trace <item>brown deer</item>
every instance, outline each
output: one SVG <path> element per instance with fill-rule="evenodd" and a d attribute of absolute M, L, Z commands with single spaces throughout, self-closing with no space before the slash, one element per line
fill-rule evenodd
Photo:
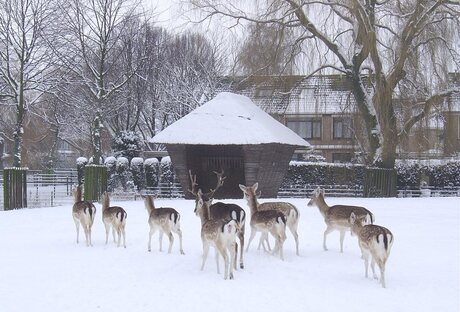
<path fill-rule="evenodd" d="M 241 185 L 238 185 L 243 192 L 245 197 L 248 201 L 248 205 L 251 211 L 251 219 L 250 223 L 251 229 L 251 233 L 246 250 L 247 252 L 250 245 L 257 232 L 262 232 L 261 240 L 266 239 L 268 240 L 268 232 L 275 238 L 275 247 L 271 254 L 275 254 L 279 252 L 281 260 L 284 260 L 283 249 L 283 245 L 286 238 L 285 230 L 287 224 L 287 220 L 284 214 L 280 211 L 274 209 L 272 210 L 257 210 L 258 206 L 255 192 L 257 189 L 257 182 L 253 187 Z"/>
<path fill-rule="evenodd" d="M 123 236 L 123 245 L 126 249 L 126 239 L 125 228 L 127 216 L 126 212 L 123 208 L 118 206 L 114 206 L 110 207 L 110 201 L 108 192 L 104 192 L 102 195 L 102 218 L 106 231 L 106 244 L 108 243 L 108 239 L 110 228 L 112 227 L 113 240 L 117 243 L 117 247 L 120 247 L 121 236 Z M 118 242 L 116 241 L 115 236 L 115 231 L 118 236 Z"/>
<path fill-rule="evenodd" d="M 385 279 L 385 265 L 390 253 L 394 238 L 392 233 L 386 228 L 381 226 L 370 224 L 366 224 L 368 221 L 358 218 L 352 211 L 349 220 L 352 232 L 358 237 L 360 247 L 365 266 L 365 277 L 368 277 L 369 256 L 371 256 L 371 267 L 374 279 L 378 278 L 375 272 L 374 266 L 376 261 L 380 271 L 380 282 L 383 288 L 386 288 Z"/>
<path fill-rule="evenodd" d="M 210 219 L 210 201 L 206 201 L 203 197 L 204 196 L 200 188 L 197 193 L 197 203 L 195 213 L 200 217 L 201 223 L 201 236 L 203 247 L 203 256 L 201 270 L 205 269 L 204 268 L 209 250 L 209 247 L 213 246 L 216 250 L 216 252 L 222 256 L 224 260 L 224 279 L 228 278 L 233 279 L 233 270 L 232 259 L 235 259 L 236 243 L 236 236 L 239 229 L 237 221 L 232 219 Z M 219 275 L 219 258 L 216 254 L 217 270 Z"/>
<path fill-rule="evenodd" d="M 92 202 L 82 200 L 82 188 L 79 184 L 73 191 L 74 199 L 74 204 L 72 208 L 72 215 L 76 226 L 77 238 L 77 243 L 79 243 L 79 229 L 80 223 L 83 228 L 85 233 L 86 243 L 87 246 L 92 246 L 91 233 L 92 225 L 93 225 L 96 212 L 96 208 Z"/>
<path fill-rule="evenodd" d="M 171 253 L 172 247 L 174 240 L 172 232 L 176 233 L 179 237 L 180 247 L 180 253 L 184 254 L 182 243 L 182 233 L 180 227 L 180 215 L 175 209 L 166 207 L 156 208 L 154 204 L 154 197 L 150 195 L 142 196 L 144 200 L 145 207 L 149 215 L 148 221 L 150 228 L 149 234 L 148 249 L 149 253 L 151 250 L 151 240 L 154 233 L 159 229 L 159 247 L 160 253 L 162 250 L 162 241 L 163 235 L 165 232 L 169 239 L 169 244 L 168 253 Z"/>
<path fill-rule="evenodd" d="M 351 213 L 355 214 L 356 218 L 362 220 L 369 218 L 372 224 L 374 221 L 374 215 L 370 211 L 363 207 L 355 206 L 340 205 L 328 206 L 325 201 L 324 196 L 324 190 L 317 188 L 313 193 L 307 205 L 310 206 L 316 205 L 322 215 L 327 226 L 323 238 L 323 249 L 327 252 L 326 239 L 328 234 L 335 230 L 340 231 L 340 252 L 343 253 L 343 243 L 345 234 L 347 230 L 350 230 L 350 225 L 349 220 Z"/>
<path fill-rule="evenodd" d="M 239 260 L 241 269 L 244 269 L 244 246 L 245 224 L 246 214 L 242 207 L 235 204 L 230 204 L 219 202 L 212 204 L 213 197 L 215 193 L 223 184 L 226 177 L 225 178 L 223 169 L 221 172 L 214 172 L 217 177 L 217 183 L 216 188 L 212 189 L 207 193 L 202 195 L 203 200 L 208 202 L 209 206 L 209 213 L 210 219 L 222 220 L 223 219 L 234 219 L 238 224 L 238 231 L 237 235 L 240 243 L 240 256 Z M 197 191 L 198 185 L 196 181 L 196 175 L 192 175 L 191 171 L 189 171 L 191 186 L 189 190 L 195 197 L 195 213 L 198 205 L 198 200 Z M 236 270 L 236 257 L 235 259 L 234 266 Z M 238 244 L 236 246 L 238 249 Z"/>

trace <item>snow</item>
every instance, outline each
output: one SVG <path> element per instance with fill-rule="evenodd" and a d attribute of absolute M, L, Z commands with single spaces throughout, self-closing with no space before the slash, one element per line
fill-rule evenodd
<path fill-rule="evenodd" d="M 77 165 L 83 165 L 88 163 L 88 162 L 87 158 L 83 157 L 78 157 L 76 160 Z"/>
<path fill-rule="evenodd" d="M 131 166 L 136 166 L 143 165 L 144 160 L 142 159 L 144 158 L 139 157 L 136 157 L 132 158 L 131 162 Z"/>
<path fill-rule="evenodd" d="M 109 165 L 115 165 L 116 161 L 116 158 L 113 156 L 108 156 L 105 160 L 104 164 Z"/>
<path fill-rule="evenodd" d="M 144 162 L 144 166 L 152 166 L 158 164 L 159 162 L 157 158 L 147 158 Z"/>
<path fill-rule="evenodd" d="M 167 157 L 163 157 L 161 160 L 161 163 L 165 164 L 167 163 L 171 163 L 171 159 L 170 156 L 165 156 Z"/>
<path fill-rule="evenodd" d="M 93 247 L 85 247 L 82 230 L 79 244 L 74 243 L 76 235 L 70 205 L 50 208 L 28 209 L 0 212 L 0 243 L 2 250 L 0 261 L 0 310 L 9 312 L 20 311 L 204 311 L 335 311 L 414 311 L 421 312 L 444 311 L 459 311 L 459 198 L 377 199 L 351 198 L 325 198 L 330 205 L 340 203 L 366 206 L 376 214 L 376 223 L 386 226 L 394 233 L 395 240 L 386 269 L 387 288 L 383 289 L 376 281 L 364 278 L 364 268 L 356 238 L 346 234 L 343 255 L 339 251 L 339 235 L 337 231 L 328 235 L 329 252 L 322 251 L 322 240 L 325 224 L 317 208 L 306 206 L 307 199 L 286 199 L 299 208 L 301 215 L 299 227 L 300 256 L 296 256 L 294 240 L 288 231 L 285 246 L 285 261 L 256 249 L 256 238 L 245 255 L 245 269 L 236 271 L 234 280 L 224 281 L 222 274 L 217 276 L 213 252 L 208 258 L 204 271 L 200 271 L 201 257 L 200 222 L 193 212 L 194 200 L 156 200 L 157 206 L 172 206 L 180 212 L 185 255 L 180 255 L 177 235 L 171 254 L 158 251 L 158 232 L 152 239 L 152 253 L 147 252 L 148 229 L 147 214 L 141 201 L 115 202 L 127 210 L 127 248 L 118 248 L 112 243 L 105 245 L 104 227 L 101 221 L 101 206 L 96 202 L 97 212 L 93 232 Z M 228 200 L 240 205 L 248 211 L 244 200 Z M 246 243 L 250 232 L 247 220 Z M 168 244 L 164 239 L 162 248 L 167 249 Z"/>
<path fill-rule="evenodd" d="M 310 146 L 307 142 L 300 137 L 294 132 L 277 121 L 254 104 L 248 97 L 227 92 L 223 92 L 218 94 L 215 98 L 204 104 L 171 125 L 148 141 L 152 143 L 179 144 L 199 144 L 220 145 L 233 144 L 237 145 L 258 144 L 277 143 L 301 146 Z"/>

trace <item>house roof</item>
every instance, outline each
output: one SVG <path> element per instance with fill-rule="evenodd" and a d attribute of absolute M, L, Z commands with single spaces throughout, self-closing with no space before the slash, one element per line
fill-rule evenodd
<path fill-rule="evenodd" d="M 153 143 L 176 144 L 205 145 L 250 145 L 275 143 L 299 146 L 311 146 L 304 140 L 291 130 L 270 116 L 254 104 L 248 97 L 227 92 L 221 92 L 213 99 L 188 114 L 177 121 L 149 140 Z"/>
<path fill-rule="evenodd" d="M 355 99 L 351 92 L 351 84 L 347 78 L 343 75 L 332 74 L 328 75 L 305 76 L 301 75 L 279 76 L 253 76 L 245 77 L 241 76 L 225 77 L 221 78 L 221 85 L 219 89 L 222 91 L 230 91 L 245 95 L 249 97 L 261 108 L 265 111 L 271 114 L 334 114 L 349 113 L 355 111 Z"/>

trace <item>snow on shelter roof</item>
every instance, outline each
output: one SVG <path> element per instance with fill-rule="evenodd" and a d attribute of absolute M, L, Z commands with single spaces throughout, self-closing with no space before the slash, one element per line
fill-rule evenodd
<path fill-rule="evenodd" d="M 299 136 L 294 132 L 270 116 L 254 104 L 248 97 L 227 92 L 221 92 L 213 99 L 191 112 L 166 128 L 148 141 L 153 143 L 176 144 L 205 145 L 249 145 L 275 143 L 299 146 L 310 146 L 310 144 Z"/>

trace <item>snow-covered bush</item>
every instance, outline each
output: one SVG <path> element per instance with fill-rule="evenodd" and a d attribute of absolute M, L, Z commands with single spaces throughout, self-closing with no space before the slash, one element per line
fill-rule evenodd
<path fill-rule="evenodd" d="M 129 169 L 129 162 L 127 158 L 125 157 L 118 157 L 116 163 L 116 188 L 121 188 L 125 191 L 132 190 L 134 186 L 131 173 Z M 130 182 L 132 183 L 127 183 Z"/>
<path fill-rule="evenodd" d="M 104 164 L 107 168 L 107 187 L 109 192 L 111 192 L 116 188 L 117 182 L 116 160 L 116 158 L 112 156 L 106 158 Z"/>
<path fill-rule="evenodd" d="M 135 157 L 139 157 L 143 145 L 143 141 L 141 136 L 135 132 L 131 131 L 124 130 L 117 134 L 114 138 L 112 142 L 112 148 L 114 151 L 115 157 L 123 156 L 130 160 Z"/>
<path fill-rule="evenodd" d="M 77 169 L 78 185 L 80 185 L 83 183 L 84 177 L 84 169 L 88 162 L 87 158 L 83 157 L 79 157 L 76 159 Z"/>
<path fill-rule="evenodd" d="M 169 156 L 168 157 L 164 157 L 161 159 L 159 173 L 159 183 L 166 183 L 171 184 L 174 182 L 175 178 L 174 168 L 173 168 L 171 160 Z"/>
<path fill-rule="evenodd" d="M 291 187 L 293 186 L 302 187 L 306 185 L 349 185 L 347 186 L 363 185 L 364 173 L 364 165 L 346 164 L 338 164 L 309 162 L 291 161 L 284 179 L 282 183 L 282 187 Z"/>
<path fill-rule="evenodd" d="M 144 169 L 145 175 L 146 187 L 154 187 L 158 185 L 159 162 L 157 158 L 149 158 L 144 161 Z"/>
<path fill-rule="evenodd" d="M 141 190 L 145 188 L 145 174 L 143 165 L 144 159 L 139 157 L 135 157 L 133 158 L 132 158 L 130 166 L 132 177 L 136 190 Z"/>

